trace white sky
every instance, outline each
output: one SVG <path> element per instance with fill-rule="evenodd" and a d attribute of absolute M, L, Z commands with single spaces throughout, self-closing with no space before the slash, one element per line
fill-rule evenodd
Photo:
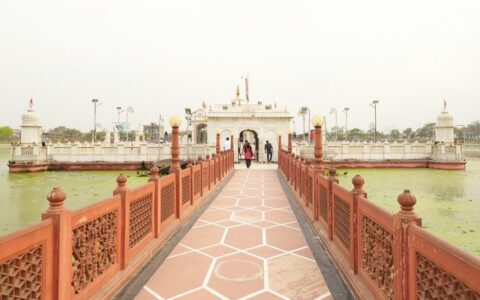
<path fill-rule="evenodd" d="M 98 110 L 97 121 L 108 127 L 117 118 L 115 106 L 133 106 L 132 127 L 158 120 L 160 112 L 166 119 L 173 114 L 183 115 L 185 107 L 199 107 L 204 99 L 210 104 L 230 101 L 243 74 L 250 73 L 250 99 L 287 106 L 295 116 L 300 105 L 310 106 L 311 112 L 326 115 L 331 126 L 333 118 L 329 113 L 331 107 L 337 107 L 339 126 L 344 126 L 343 106 L 351 107 L 348 128 L 358 127 L 365 130 L 373 120 L 373 109 L 367 104 L 376 98 L 380 100 L 377 111 L 379 130 L 420 126 L 433 121 L 442 108 L 445 97 L 456 124 L 464 124 L 480 118 L 480 1 L 441 1 L 437 0 L 407 1 L 224 1 L 102 1 L 0 0 L 0 125 L 19 126 L 21 116 L 32 96 L 46 129 L 62 125 L 87 130 L 93 127 L 93 113 L 92 98 L 98 98 L 102 103 Z"/>

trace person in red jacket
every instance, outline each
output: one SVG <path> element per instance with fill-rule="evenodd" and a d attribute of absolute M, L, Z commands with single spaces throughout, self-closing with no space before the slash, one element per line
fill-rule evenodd
<path fill-rule="evenodd" d="M 244 145 L 243 148 L 244 155 L 246 163 L 247 168 L 250 168 L 251 162 L 253 158 L 253 151 L 251 146 L 247 140 L 246 140 Z"/>

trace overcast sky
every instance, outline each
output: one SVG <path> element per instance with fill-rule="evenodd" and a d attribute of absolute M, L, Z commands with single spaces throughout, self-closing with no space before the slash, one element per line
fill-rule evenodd
<path fill-rule="evenodd" d="M 243 74 L 250 74 L 250 100 L 287 106 L 294 116 L 301 105 L 307 105 L 315 113 L 326 115 L 330 126 L 334 118 L 329 112 L 332 107 L 337 107 L 339 126 L 344 126 L 343 107 L 350 107 L 348 127 L 366 129 L 373 121 L 374 113 L 368 102 L 378 98 L 378 126 L 380 130 L 420 126 L 435 119 L 446 99 L 455 124 L 465 124 L 480 118 L 480 1 L 441 1 L 437 0 L 409 1 L 224 1 L 102 1 L 0 0 L 0 125 L 19 126 L 21 116 L 32 96 L 46 129 L 62 125 L 87 130 L 93 127 L 93 111 L 92 98 L 98 98 L 103 103 L 98 109 L 98 122 L 110 127 L 117 117 L 115 106 L 132 106 L 136 112 L 131 116 L 132 126 L 157 121 L 160 113 L 167 119 L 174 114 L 183 115 L 185 107 L 199 107 L 204 99 L 209 104 L 229 102 Z"/>

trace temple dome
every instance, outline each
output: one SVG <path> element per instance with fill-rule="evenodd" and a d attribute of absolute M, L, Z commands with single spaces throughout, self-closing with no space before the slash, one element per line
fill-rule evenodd
<path fill-rule="evenodd" d="M 39 114 L 32 108 L 30 108 L 26 113 L 22 114 L 22 122 L 21 126 L 24 127 L 29 127 L 27 126 L 34 127 L 42 127 L 41 122 Z"/>
<path fill-rule="evenodd" d="M 437 118 L 436 127 L 454 127 L 453 122 L 453 118 L 445 109 Z"/>

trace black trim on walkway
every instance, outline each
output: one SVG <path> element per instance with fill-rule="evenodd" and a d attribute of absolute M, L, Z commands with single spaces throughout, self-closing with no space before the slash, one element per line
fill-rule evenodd
<path fill-rule="evenodd" d="M 320 241 L 320 239 L 313 229 L 310 223 L 307 219 L 302 209 L 296 199 L 284 177 L 281 175 L 280 171 L 277 171 L 277 175 L 284 192 L 288 200 L 300 226 L 309 247 L 312 252 L 316 262 L 334 299 L 355 299 L 349 287 L 330 258 Z"/>
<path fill-rule="evenodd" d="M 159 252 L 156 253 L 151 260 L 146 263 L 145 265 L 113 299 L 124 300 L 134 299 L 137 294 L 141 291 L 146 284 L 177 245 L 190 230 L 203 213 L 210 205 L 215 198 L 216 198 L 237 171 L 233 170 L 230 174 L 226 176 L 226 180 L 223 180 L 208 196 L 206 201 L 199 206 L 185 223 L 181 225 L 173 235 L 166 242 Z"/>

